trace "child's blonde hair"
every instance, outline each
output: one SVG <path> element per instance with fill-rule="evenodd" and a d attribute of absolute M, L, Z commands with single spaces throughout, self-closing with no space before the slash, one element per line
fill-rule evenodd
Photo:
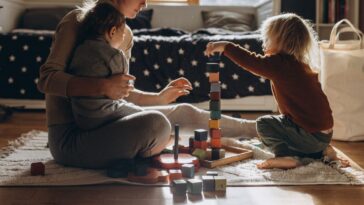
<path fill-rule="evenodd" d="M 317 52 L 317 45 L 316 34 L 313 29 L 310 23 L 299 16 L 295 14 L 291 13 L 283 14 L 271 17 L 264 21 L 261 28 L 263 44 L 263 48 L 266 49 L 274 48 L 275 52 L 288 54 L 293 56 L 299 61 L 307 64 L 312 67 L 316 67 L 315 60 Z"/>

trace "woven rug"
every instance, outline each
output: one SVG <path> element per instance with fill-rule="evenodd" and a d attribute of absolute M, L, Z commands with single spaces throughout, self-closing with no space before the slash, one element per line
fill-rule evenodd
<path fill-rule="evenodd" d="M 53 160 L 49 150 L 46 146 L 47 142 L 47 132 L 39 131 L 32 131 L 23 135 L 15 141 L 11 142 L 9 146 L 0 150 L 0 186 L 62 186 L 83 185 L 106 184 L 116 183 L 125 184 L 134 184 L 122 178 L 116 179 L 107 177 L 104 170 L 94 170 L 65 167 L 57 164 Z M 285 185 L 301 185 L 324 184 L 339 184 L 364 185 L 364 171 L 359 167 L 339 168 L 334 162 L 329 165 L 325 164 L 320 161 L 315 161 L 305 166 L 289 170 L 274 169 L 272 170 L 260 170 L 256 168 L 256 164 L 273 156 L 271 153 L 246 143 L 230 138 L 223 138 L 222 144 L 237 146 L 254 150 L 254 155 L 252 159 L 242 161 L 232 164 L 216 168 L 219 174 L 227 177 L 228 186 Z M 46 169 L 46 176 L 30 176 L 30 164 L 34 162 L 44 162 Z M 202 175 L 207 171 L 203 167 L 196 175 Z M 156 184 L 153 186 L 168 186 L 168 184 Z"/>

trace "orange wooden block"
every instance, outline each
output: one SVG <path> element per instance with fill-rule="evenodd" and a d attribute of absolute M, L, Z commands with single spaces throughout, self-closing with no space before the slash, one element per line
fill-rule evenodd
<path fill-rule="evenodd" d="M 210 84 L 212 82 L 219 82 L 219 72 L 210 72 L 209 75 L 209 80 Z"/>
<path fill-rule="evenodd" d="M 221 133 L 221 128 L 217 128 L 219 129 L 210 129 L 210 137 L 213 138 L 221 138 L 222 134 Z"/>
<path fill-rule="evenodd" d="M 177 179 L 181 179 L 183 178 L 182 173 L 183 172 L 179 169 L 172 169 L 170 170 L 169 171 L 169 181 L 172 182 L 172 181 Z"/>
<path fill-rule="evenodd" d="M 219 138 L 211 138 L 210 144 L 212 148 L 221 148 L 222 144 L 221 146 L 221 139 Z"/>
<path fill-rule="evenodd" d="M 219 120 L 211 120 L 210 118 L 209 123 L 209 128 L 213 129 L 217 129 L 221 127 L 220 126 Z"/>
<path fill-rule="evenodd" d="M 147 175 L 143 176 L 137 176 L 133 173 L 131 171 L 128 175 L 128 176 L 127 180 L 133 182 L 149 184 L 154 184 L 160 182 L 168 182 L 169 176 L 168 178 L 169 174 L 165 171 L 160 171 L 154 168 L 148 168 L 147 171 Z"/>

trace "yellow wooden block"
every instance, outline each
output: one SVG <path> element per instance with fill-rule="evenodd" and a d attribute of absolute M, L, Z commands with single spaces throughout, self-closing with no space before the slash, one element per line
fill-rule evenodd
<path fill-rule="evenodd" d="M 215 72 L 217 73 L 209 73 L 209 82 L 219 82 L 219 72 Z"/>
<path fill-rule="evenodd" d="M 211 120 L 210 118 L 209 123 L 209 128 L 212 129 L 216 129 L 220 128 L 220 124 L 219 120 Z"/>

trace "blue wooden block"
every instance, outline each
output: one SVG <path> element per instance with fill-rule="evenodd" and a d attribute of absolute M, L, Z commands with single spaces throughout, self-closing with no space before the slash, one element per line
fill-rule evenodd
<path fill-rule="evenodd" d="M 203 185 L 202 180 L 198 179 L 190 179 L 188 180 L 187 181 L 187 189 L 188 193 L 193 194 L 201 194 Z"/>
<path fill-rule="evenodd" d="M 174 194 L 181 195 L 185 195 L 187 190 L 187 182 L 185 180 L 181 180 L 181 179 L 179 180 L 173 180 L 172 185 L 172 190 Z"/>
<path fill-rule="evenodd" d="M 209 104 L 210 110 L 211 111 L 221 111 L 221 101 L 216 101 L 210 100 Z"/>
<path fill-rule="evenodd" d="M 217 83 L 211 83 L 210 86 L 210 92 L 220 92 L 221 94 L 221 87 L 220 83 L 216 82 Z"/>
<path fill-rule="evenodd" d="M 210 119 L 217 120 L 221 119 L 221 111 L 213 110 L 211 110 L 210 113 Z"/>
<path fill-rule="evenodd" d="M 220 64 L 213 62 L 208 62 L 207 65 L 207 71 L 210 72 L 214 72 L 212 73 L 219 72 L 219 68 L 220 70 L 219 65 Z"/>
<path fill-rule="evenodd" d="M 215 181 L 213 176 L 202 176 L 203 186 L 203 190 L 207 192 L 214 191 L 215 191 Z"/>
<path fill-rule="evenodd" d="M 183 165 L 182 166 L 182 173 L 183 177 L 189 178 L 193 178 L 195 174 L 195 169 L 193 164 L 185 164 Z"/>
<path fill-rule="evenodd" d="M 208 131 L 204 129 L 196 129 L 194 132 L 195 138 L 193 138 L 197 141 L 206 141 L 208 137 Z"/>

